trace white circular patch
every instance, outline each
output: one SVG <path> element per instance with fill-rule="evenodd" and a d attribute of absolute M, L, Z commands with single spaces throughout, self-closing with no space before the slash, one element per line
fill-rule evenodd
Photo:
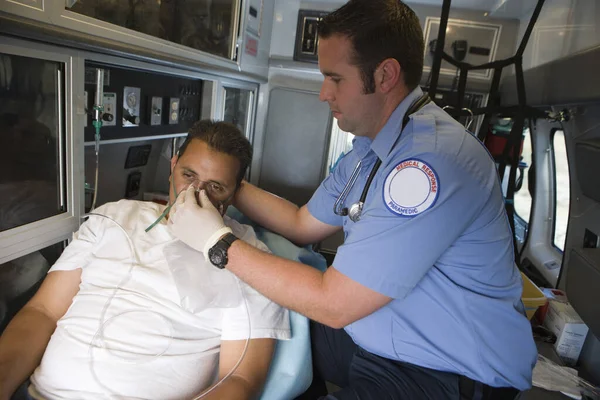
<path fill-rule="evenodd" d="M 415 216 L 427 210 L 432 207 L 437 199 L 439 191 L 439 181 L 436 172 L 427 164 L 417 159 L 408 159 L 400 163 L 388 174 L 383 187 L 383 194 L 385 203 L 389 210 L 397 214 L 405 216 Z"/>

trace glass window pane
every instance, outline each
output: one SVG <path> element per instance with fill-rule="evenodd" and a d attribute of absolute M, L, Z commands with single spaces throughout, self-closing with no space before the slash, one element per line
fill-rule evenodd
<path fill-rule="evenodd" d="M 10 320 L 25 304 L 33 295 L 37 290 L 45 277 L 49 269 L 56 261 L 66 246 L 66 243 L 62 242 L 50 246 L 5 263 L 0 264 L 0 333 L 2 332 Z"/>
<path fill-rule="evenodd" d="M 237 34 L 237 12 L 239 0 L 222 0 L 218 1 L 204 0 L 188 0 L 184 1 L 168 0 L 157 1 L 141 0 L 130 1 L 78 0 L 70 10 L 90 17 L 196 49 L 212 54 L 231 59 L 234 41 Z"/>
<path fill-rule="evenodd" d="M 60 148 L 64 140 L 59 127 L 59 73 L 64 83 L 63 64 L 34 58 L 3 54 L 0 53 L 0 232 L 55 215 L 65 211 L 59 191 L 59 176 L 61 169 L 59 165 Z"/>
<path fill-rule="evenodd" d="M 325 177 L 327 177 L 334 169 L 340 159 L 352 149 L 352 142 L 354 138 L 353 134 L 344 131 L 340 129 L 336 118 L 333 118 L 331 129 L 330 144 L 329 146 L 328 159 L 326 166 Z"/>
<path fill-rule="evenodd" d="M 564 249 L 569 213 L 570 195 L 570 184 L 569 169 L 565 141 L 564 132 L 560 130 L 556 130 L 553 136 L 554 164 L 555 168 L 555 224 L 553 241 L 555 246 L 562 250 Z"/>
<path fill-rule="evenodd" d="M 522 155 L 519 164 L 519 170 L 517 174 L 516 185 L 516 189 L 514 199 L 515 214 L 519 216 L 525 223 L 529 224 L 532 202 L 532 197 L 529 188 L 529 170 L 532 165 L 532 143 L 529 129 L 524 130 L 523 148 Z M 510 167 L 507 167 L 505 172 L 504 185 L 507 185 Z"/>
<path fill-rule="evenodd" d="M 237 88 L 225 88 L 225 100 L 224 121 L 229 122 L 235 125 L 247 136 L 250 134 L 247 131 L 248 114 L 250 110 L 250 99 L 251 91 Z"/>

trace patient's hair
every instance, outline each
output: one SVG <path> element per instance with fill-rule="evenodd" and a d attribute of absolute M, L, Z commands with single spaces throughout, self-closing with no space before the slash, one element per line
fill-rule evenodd
<path fill-rule="evenodd" d="M 204 120 L 200 120 L 195 123 L 189 131 L 185 140 L 178 150 L 178 155 L 182 156 L 191 140 L 198 139 L 203 141 L 215 150 L 229 155 L 238 159 L 240 166 L 238 173 L 237 180 L 238 185 L 243 179 L 247 169 L 252 160 L 253 151 L 250 143 L 237 127 L 230 123 L 220 121 Z"/>

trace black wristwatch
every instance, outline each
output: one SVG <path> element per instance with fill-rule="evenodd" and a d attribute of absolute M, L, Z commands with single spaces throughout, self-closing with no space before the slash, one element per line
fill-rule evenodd
<path fill-rule="evenodd" d="M 227 233 L 224 237 L 219 240 L 213 247 L 209 249 L 208 253 L 208 257 L 211 263 L 219 269 L 223 269 L 227 265 L 228 261 L 228 250 L 235 240 L 239 240 L 236 236 L 231 233 Z"/>

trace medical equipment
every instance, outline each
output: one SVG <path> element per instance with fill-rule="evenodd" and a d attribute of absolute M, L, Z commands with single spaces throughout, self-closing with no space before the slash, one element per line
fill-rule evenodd
<path fill-rule="evenodd" d="M 460 110 L 466 112 L 470 115 L 469 116 L 465 125 L 465 129 L 468 130 L 469 130 L 474 119 L 474 115 L 473 111 L 470 108 L 464 107 Z M 441 108 L 445 111 L 448 109 L 454 109 L 454 107 L 450 105 L 447 105 Z"/>
<path fill-rule="evenodd" d="M 93 119 L 92 124 L 95 129 L 95 152 L 96 160 L 94 192 L 91 210 L 94 209 L 97 201 L 99 174 L 99 157 L 100 135 L 100 130 L 102 126 L 102 116 L 104 109 L 104 96 L 103 92 L 104 80 L 104 70 L 96 67 L 96 91 L 93 109 Z"/>
<path fill-rule="evenodd" d="M 350 191 L 358 178 L 362 165 L 362 161 L 359 161 L 343 190 L 334 203 L 334 214 L 341 216 L 347 216 L 354 222 L 358 222 L 360 219 L 368 191 L 371 185 L 372 181 L 382 162 L 378 157 L 368 177 L 358 202 L 351 205 L 350 208 L 345 207 L 340 209 L 340 208 L 344 203 Z M 428 94 L 424 94 L 409 107 L 405 114 L 402 123 L 402 127 L 399 136 L 399 138 L 409 121 L 411 115 L 419 110 L 431 101 L 431 100 Z"/>
<path fill-rule="evenodd" d="M 111 351 L 105 344 L 104 331 L 105 327 L 113 320 L 126 314 L 141 311 L 137 309 L 124 311 L 105 320 L 106 315 L 111 303 L 119 290 L 130 280 L 135 264 L 140 265 L 140 258 L 127 231 L 116 221 L 112 218 L 102 214 L 96 213 L 89 213 L 82 216 L 87 219 L 91 216 L 96 216 L 110 220 L 119 227 L 124 234 L 130 247 L 132 256 L 131 263 L 126 274 L 114 289 L 103 307 L 99 321 L 99 326 L 90 343 L 88 349 L 90 360 L 90 371 L 92 376 L 98 385 L 104 389 L 108 398 L 119 397 L 119 393 L 115 393 L 111 389 L 101 382 L 95 371 L 94 362 L 94 351 L 96 348 L 103 348 L 113 355 L 121 358 L 126 361 L 132 362 Z M 237 284 L 240 295 L 244 302 L 248 323 L 248 333 L 242 353 L 238 361 L 228 373 L 221 379 L 207 390 L 190 400 L 199 400 L 214 390 L 233 374 L 237 369 L 246 355 L 251 335 L 251 323 L 249 307 L 246 297 L 244 295 L 240 282 L 235 276 L 231 275 Z M 168 350 L 173 337 L 172 332 L 172 323 L 162 315 L 155 311 L 151 310 L 143 310 L 143 312 L 152 313 L 164 320 L 169 324 L 169 328 L 171 332 L 167 345 L 159 352 L 146 358 L 141 362 L 149 362 L 164 355 Z M 146 230 L 146 232 L 159 221 L 165 214 L 164 212 L 160 218 Z M 166 212 L 172 205 L 172 204 L 168 206 Z"/>
<path fill-rule="evenodd" d="M 149 232 L 157 224 L 164 218 L 167 216 L 171 209 L 174 205 L 177 198 L 184 190 L 178 194 L 176 193 L 174 185 L 173 179 L 171 179 L 171 189 L 175 195 L 175 199 L 172 203 L 167 206 L 163 212 L 144 232 Z M 217 202 L 217 204 L 215 207 L 223 217 L 225 209 L 224 206 L 232 197 L 233 193 L 224 200 L 213 200 Z M 198 197 L 200 191 L 206 182 L 201 181 L 198 179 L 196 179 L 189 185 L 194 187 Z M 207 194 L 211 194 L 210 193 L 207 188 Z M 199 199 L 197 197 L 196 201 L 199 203 Z"/>

